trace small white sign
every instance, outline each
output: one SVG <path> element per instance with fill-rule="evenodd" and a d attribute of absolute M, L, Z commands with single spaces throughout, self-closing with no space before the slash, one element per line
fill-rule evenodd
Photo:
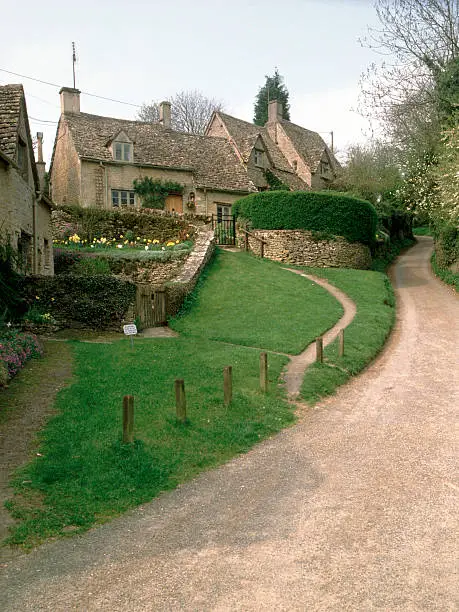
<path fill-rule="evenodd" d="M 128 324 L 123 326 L 124 334 L 129 336 L 138 334 L 137 333 L 137 328 L 135 324 Z"/>

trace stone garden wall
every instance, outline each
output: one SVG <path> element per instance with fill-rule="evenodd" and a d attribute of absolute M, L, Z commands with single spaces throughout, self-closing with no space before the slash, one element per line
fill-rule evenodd
<path fill-rule="evenodd" d="M 251 230 L 251 234 L 265 241 L 264 250 L 264 257 L 277 261 L 293 264 L 315 267 L 335 267 L 363 269 L 368 269 L 371 265 L 371 255 L 369 247 L 360 243 L 351 243 L 340 237 L 330 240 L 319 239 L 311 232 L 300 230 Z M 249 250 L 257 255 L 261 255 L 261 243 L 253 237 L 249 235 Z M 245 238 L 242 232 L 238 239 L 243 245 Z"/>

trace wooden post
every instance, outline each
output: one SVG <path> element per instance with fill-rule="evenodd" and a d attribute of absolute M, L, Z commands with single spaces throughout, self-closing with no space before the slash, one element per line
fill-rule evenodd
<path fill-rule="evenodd" d="M 264 352 L 260 354 L 260 387 L 263 392 L 268 392 L 268 365 L 267 354 L 268 353 Z"/>
<path fill-rule="evenodd" d="M 316 339 L 316 362 L 318 362 L 322 363 L 323 361 L 323 341 L 322 337 L 320 337 Z"/>
<path fill-rule="evenodd" d="M 247 230 L 245 233 L 245 251 L 249 251 L 249 236 Z"/>
<path fill-rule="evenodd" d="M 186 411 L 186 401 L 184 381 L 183 379 L 176 379 L 175 382 L 176 409 L 176 417 L 179 422 L 183 423 L 187 420 Z"/>
<path fill-rule="evenodd" d="M 123 397 L 123 443 L 128 444 L 133 443 L 134 411 L 134 396 L 128 395 Z"/>
<path fill-rule="evenodd" d="M 339 346 L 338 355 L 339 357 L 343 357 L 344 355 L 344 329 L 341 329 L 339 333 Z"/>
<path fill-rule="evenodd" d="M 232 399 L 232 366 L 226 366 L 224 369 L 224 405 L 227 406 L 231 403 Z"/>

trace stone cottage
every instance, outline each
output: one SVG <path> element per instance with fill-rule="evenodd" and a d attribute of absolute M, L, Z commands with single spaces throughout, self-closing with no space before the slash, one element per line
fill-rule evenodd
<path fill-rule="evenodd" d="M 206 131 L 206 135 L 226 138 L 231 144 L 239 159 L 246 169 L 250 178 L 259 190 L 268 189 L 267 169 L 291 189 L 298 190 L 312 189 L 317 190 L 324 189 L 335 176 L 340 167 L 339 162 L 319 134 L 297 125 L 282 118 L 282 104 L 275 99 L 268 105 L 268 121 L 263 127 L 240 120 L 219 111 L 214 113 Z"/>
<path fill-rule="evenodd" d="M 40 185 L 39 174 L 34 156 L 24 92 L 22 85 L 0 85 L 0 238 L 9 240 L 14 249 L 18 250 L 22 264 L 22 272 L 49 275 L 53 275 L 52 237 L 51 220 L 51 202 L 43 192 L 43 185 Z M 44 162 L 39 167 L 44 178 Z"/>
<path fill-rule="evenodd" d="M 194 212 L 207 215 L 225 212 L 235 200 L 257 190 L 253 184 L 230 143 L 226 139 L 182 133 L 171 130 L 171 106 L 167 101 L 160 104 L 160 123 L 149 123 L 105 117 L 80 112 L 80 93 L 77 89 L 61 88 L 61 112 L 50 169 L 50 184 L 52 199 L 57 205 L 76 204 L 85 207 L 94 206 L 106 209 L 123 206 L 141 206 L 140 201 L 133 188 L 133 180 L 147 177 L 178 183 L 184 186 L 183 193 L 170 194 L 166 199 L 165 210 L 172 212 Z"/>

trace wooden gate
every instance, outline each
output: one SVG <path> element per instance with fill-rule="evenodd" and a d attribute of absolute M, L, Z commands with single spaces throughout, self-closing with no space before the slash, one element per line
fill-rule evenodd
<path fill-rule="evenodd" d="M 218 215 L 212 215 L 212 228 L 214 229 L 216 244 L 221 245 L 236 245 L 236 230 L 235 217 L 231 215 L 216 214 Z"/>
<path fill-rule="evenodd" d="M 136 298 L 136 313 L 140 320 L 144 328 L 166 325 L 167 321 L 167 309 L 166 294 L 165 290 L 159 290 L 147 285 L 137 285 Z"/>

